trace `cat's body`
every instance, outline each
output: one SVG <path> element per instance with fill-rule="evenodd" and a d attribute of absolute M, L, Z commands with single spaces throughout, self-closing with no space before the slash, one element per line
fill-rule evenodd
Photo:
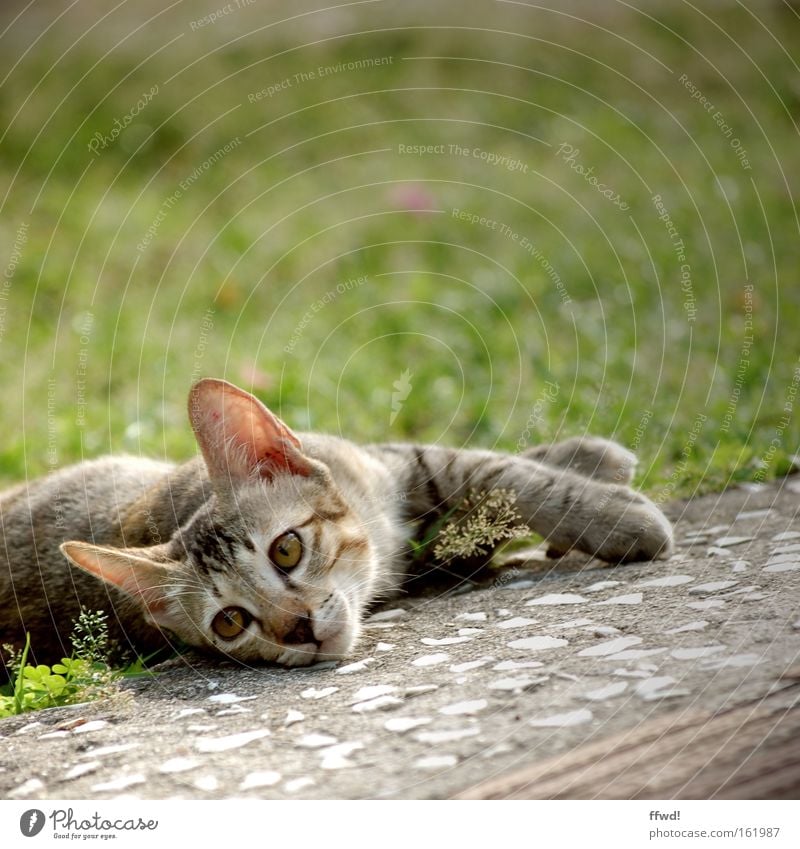
<path fill-rule="evenodd" d="M 81 607 L 108 611 L 113 634 L 140 652 L 160 648 L 173 632 L 190 645 L 216 649 L 244 661 L 269 660 L 293 666 L 347 655 L 357 639 L 364 609 L 402 587 L 408 568 L 408 541 L 424 526 L 456 507 L 470 491 L 513 490 L 517 510 L 529 527 L 546 538 L 555 550 L 581 549 L 612 562 L 650 559 L 667 554 L 671 547 L 671 526 L 654 504 L 628 487 L 636 458 L 616 444 L 590 438 L 530 450 L 522 456 L 409 444 L 360 446 L 338 438 L 313 434 L 295 435 L 252 396 L 222 381 L 204 380 L 190 394 L 190 415 L 203 456 L 177 466 L 131 457 L 106 458 L 81 463 L 0 495 L 0 643 L 21 644 L 28 630 L 37 660 L 50 660 L 69 654 L 68 636 Z"/>

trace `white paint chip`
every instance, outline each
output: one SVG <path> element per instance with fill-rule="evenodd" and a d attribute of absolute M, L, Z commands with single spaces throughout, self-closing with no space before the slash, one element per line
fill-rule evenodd
<path fill-rule="evenodd" d="M 216 712 L 215 716 L 220 717 L 232 715 L 239 715 L 252 713 L 252 709 L 245 708 L 238 704 L 234 704 L 229 708 Z"/>
<path fill-rule="evenodd" d="M 452 767 L 457 764 L 457 757 L 453 755 L 441 755 L 422 758 L 414 762 L 414 767 L 421 769 L 429 770 L 444 769 Z"/>
<path fill-rule="evenodd" d="M 212 792 L 218 789 L 219 785 L 218 779 L 212 775 L 198 777 L 192 784 L 198 789 L 209 792 Z"/>
<path fill-rule="evenodd" d="M 751 541 L 755 539 L 755 536 L 725 536 L 715 540 L 714 545 L 722 548 L 726 548 L 739 545 L 743 543 Z"/>
<path fill-rule="evenodd" d="M 633 605 L 642 603 L 643 593 L 634 593 L 614 597 L 609 599 L 597 602 L 593 602 L 595 606 L 612 605 Z"/>
<path fill-rule="evenodd" d="M 527 601 L 525 606 L 556 605 L 567 605 L 584 603 L 588 600 L 581 595 L 573 594 L 546 594 L 546 595 Z"/>
<path fill-rule="evenodd" d="M 550 627 L 554 629 L 564 630 L 569 629 L 574 629 L 594 624 L 592 619 L 580 618 L 578 619 L 570 620 L 556 624 Z"/>
<path fill-rule="evenodd" d="M 352 710 L 357 713 L 367 713 L 379 710 L 388 710 L 403 704 L 403 700 L 397 697 L 388 695 L 383 695 L 370 700 L 358 703 L 352 706 Z"/>
<path fill-rule="evenodd" d="M 414 739 L 422 743 L 437 744 L 453 742 L 480 734 L 480 728 L 476 726 L 470 726 L 466 728 L 438 731 L 425 731 L 414 735 Z"/>
<path fill-rule="evenodd" d="M 217 738 L 199 738 L 195 741 L 195 745 L 198 751 L 206 753 L 221 752 L 239 748 L 248 744 L 256 740 L 271 735 L 268 729 L 257 729 L 249 731 Z"/>
<path fill-rule="evenodd" d="M 72 733 L 79 734 L 89 733 L 103 729 L 109 726 L 108 720 L 94 720 L 93 721 L 87 722 L 74 728 Z"/>
<path fill-rule="evenodd" d="M 144 775 L 138 774 L 127 774 L 106 782 L 102 782 L 94 785 L 90 788 L 94 792 L 119 791 L 130 787 L 145 783 L 146 779 Z"/>
<path fill-rule="evenodd" d="M 676 691 L 671 689 L 671 685 L 677 682 L 675 678 L 668 676 L 658 676 L 647 679 L 636 685 L 635 689 L 638 695 L 646 701 L 651 701 L 681 695 L 688 695 L 688 690 Z"/>
<path fill-rule="evenodd" d="M 539 661 L 523 661 L 507 660 L 496 664 L 493 668 L 493 670 L 500 671 L 511 671 L 523 669 L 540 668 L 545 665 Z"/>
<path fill-rule="evenodd" d="M 796 553 L 800 552 L 800 544 L 791 544 L 777 547 L 771 552 L 771 556 L 775 555 Z"/>
<path fill-rule="evenodd" d="M 404 733 L 415 728 L 428 724 L 433 720 L 429 717 L 396 717 L 385 721 L 384 726 L 387 730 L 399 733 Z"/>
<path fill-rule="evenodd" d="M 620 677 L 637 678 L 651 678 L 651 672 L 640 668 L 631 670 L 620 668 L 613 671 L 612 674 Z"/>
<path fill-rule="evenodd" d="M 579 709 L 579 710 L 538 718 L 531 719 L 528 724 L 534 727 L 568 727 L 586 723 L 592 720 L 593 716 L 592 712 L 587 709 Z"/>
<path fill-rule="evenodd" d="M 431 638 L 422 638 L 421 642 L 428 646 L 438 646 L 453 645 L 468 642 L 474 638 L 470 636 L 458 636 L 454 637 L 448 637 L 439 639 Z"/>
<path fill-rule="evenodd" d="M 678 574 L 641 582 L 637 586 L 648 587 L 670 587 L 677 586 L 692 582 L 696 579 L 692 575 Z"/>
<path fill-rule="evenodd" d="M 496 627 L 500 629 L 510 629 L 526 627 L 536 624 L 539 620 L 535 620 L 522 617 L 513 617 L 515 618 L 496 623 Z"/>
<path fill-rule="evenodd" d="M 580 698 L 592 701 L 604 701 L 622 694 L 627 690 L 628 682 L 612 682 L 603 687 L 584 693 Z"/>
<path fill-rule="evenodd" d="M 722 580 L 694 586 L 688 590 L 690 595 L 703 595 L 726 590 L 736 586 L 739 582 L 736 580 Z"/>
<path fill-rule="evenodd" d="M 412 666 L 425 667 L 437 665 L 447 661 L 450 656 L 446 653 L 435 653 L 437 654 L 424 655 L 412 661 Z"/>
<path fill-rule="evenodd" d="M 267 770 L 263 771 L 255 771 L 247 774 L 238 787 L 242 790 L 247 790 L 276 785 L 281 779 L 281 774 L 275 771 Z"/>
<path fill-rule="evenodd" d="M 735 517 L 735 521 L 765 518 L 773 513 L 772 508 L 766 508 L 762 509 L 757 509 L 741 512 Z"/>
<path fill-rule="evenodd" d="M 612 588 L 621 585 L 623 582 L 612 580 L 608 580 L 606 581 L 602 581 L 596 582 L 583 589 L 584 592 L 590 593 L 597 592 Z"/>
<path fill-rule="evenodd" d="M 671 629 L 664 632 L 666 634 L 674 634 L 686 632 L 700 631 L 705 629 L 709 623 L 707 620 L 694 620 L 682 626 Z"/>
<path fill-rule="evenodd" d="M 476 715 L 476 714 L 488 707 L 488 701 L 484 699 L 459 702 L 445 706 L 439 709 L 439 713 L 450 716 L 468 715 Z"/>
<path fill-rule="evenodd" d="M 75 765 L 64 775 L 63 780 L 72 780 L 95 771 L 101 766 L 101 761 L 91 761 L 89 762 Z"/>
<path fill-rule="evenodd" d="M 497 679 L 489 683 L 488 689 L 493 690 L 513 692 L 521 692 L 532 687 L 549 680 L 549 676 L 530 677 L 528 676 L 517 676 Z"/>
<path fill-rule="evenodd" d="M 35 793 L 40 793 L 45 787 L 44 782 L 37 778 L 31 778 L 10 791 L 8 795 L 12 798 L 21 798 L 29 796 Z"/>
<path fill-rule="evenodd" d="M 413 696 L 436 690 L 440 686 L 437 684 L 425 684 L 423 685 L 416 685 L 405 688 L 404 692 L 406 696 Z"/>
<path fill-rule="evenodd" d="M 306 716 L 301 712 L 297 710 L 289 709 L 283 723 L 284 727 L 287 727 L 291 725 L 304 720 Z"/>
<path fill-rule="evenodd" d="M 578 656 L 585 657 L 603 657 L 612 655 L 631 647 L 642 643 L 642 638 L 634 636 L 627 636 L 617 638 L 589 647 L 578 652 Z"/>
<path fill-rule="evenodd" d="M 726 604 L 724 600 L 716 599 L 709 599 L 707 600 L 688 603 L 686 606 L 692 609 L 704 611 L 707 610 L 723 608 Z"/>
<path fill-rule="evenodd" d="M 706 669 L 739 668 L 744 668 L 753 666 L 764 661 L 762 656 L 752 653 L 748 654 L 740 654 L 725 658 L 711 658 L 703 662 L 702 666 Z"/>
<path fill-rule="evenodd" d="M 691 660 L 710 656 L 724 651 L 726 647 L 723 645 L 714 645 L 712 646 L 681 648 L 676 648 L 671 653 L 672 657 L 679 660 Z"/>
<path fill-rule="evenodd" d="M 240 696 L 234 693 L 223 693 L 208 697 L 208 701 L 220 704 L 233 704 L 245 701 L 253 700 L 257 698 L 256 696 Z"/>
<path fill-rule="evenodd" d="M 301 692 L 301 698 L 308 699 L 318 700 L 329 696 L 338 691 L 338 687 L 333 686 L 319 689 L 313 688 L 309 688 Z"/>
<path fill-rule="evenodd" d="M 393 650 L 396 646 L 396 644 L 391 644 L 383 642 L 378 642 L 375 648 L 375 652 L 388 652 Z"/>
<path fill-rule="evenodd" d="M 356 741 L 347 741 L 330 747 L 322 751 L 322 760 L 320 765 L 322 769 L 331 770 L 344 769 L 354 767 L 355 763 L 347 758 L 351 754 L 355 751 L 364 748 L 363 743 Z"/>
<path fill-rule="evenodd" d="M 405 609 L 399 608 L 392 609 L 378 612 L 370 616 L 366 621 L 367 623 L 384 622 L 392 622 L 407 617 L 408 613 Z"/>
<path fill-rule="evenodd" d="M 480 659 L 465 662 L 457 664 L 452 664 L 449 668 L 451 672 L 459 673 L 483 667 L 495 658 L 485 657 Z"/>
<path fill-rule="evenodd" d="M 487 621 L 487 613 L 478 611 L 480 612 L 461 613 L 454 617 L 458 620 L 471 621 Z"/>
<path fill-rule="evenodd" d="M 779 554 L 771 554 L 767 562 L 767 565 L 774 563 L 795 562 L 800 558 L 797 554 L 781 553 Z"/>
<path fill-rule="evenodd" d="M 106 755 L 116 754 L 140 747 L 140 743 L 126 743 L 106 746 L 92 749 L 82 754 L 81 757 L 102 757 Z"/>
<path fill-rule="evenodd" d="M 568 640 L 560 638 L 555 638 L 548 636 L 534 636 L 513 641 L 507 644 L 509 648 L 536 651 L 547 650 L 562 647 L 568 645 Z"/>
<path fill-rule="evenodd" d="M 297 747 L 310 749 L 321 748 L 333 745 L 338 742 L 337 738 L 329 735 L 318 733 L 305 734 L 294 743 Z"/>
<path fill-rule="evenodd" d="M 164 762 L 159 768 L 159 772 L 166 774 L 180 773 L 194 769 L 201 765 L 201 761 L 195 758 L 181 757 L 175 757 Z"/>
<path fill-rule="evenodd" d="M 661 654 L 667 651 L 666 647 L 661 648 L 647 649 L 630 649 L 619 652 L 607 657 L 608 660 L 621 661 L 640 659 Z"/>
<path fill-rule="evenodd" d="M 339 674 L 349 674 L 366 670 L 367 666 L 375 660 L 372 658 L 368 658 L 355 662 L 337 668 L 336 673 Z"/>
<path fill-rule="evenodd" d="M 800 539 L 800 532 L 792 531 L 787 532 L 782 532 L 777 534 L 772 537 L 772 542 L 782 542 L 791 540 Z"/>
<path fill-rule="evenodd" d="M 764 567 L 763 572 L 772 573 L 779 573 L 800 570 L 800 559 L 787 562 L 777 562 L 771 561 Z"/>
<path fill-rule="evenodd" d="M 390 685 L 373 685 L 369 686 L 361 687 L 353 696 L 350 702 L 352 704 L 369 700 L 395 692 L 397 688 Z"/>
<path fill-rule="evenodd" d="M 286 782 L 283 789 L 290 794 L 295 794 L 308 787 L 312 786 L 316 783 L 313 778 L 309 776 L 302 776 Z"/>

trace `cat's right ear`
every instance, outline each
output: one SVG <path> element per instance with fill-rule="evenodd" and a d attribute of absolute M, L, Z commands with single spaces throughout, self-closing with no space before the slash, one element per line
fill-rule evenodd
<path fill-rule="evenodd" d="M 233 483 L 256 477 L 271 479 L 280 474 L 311 476 L 314 472 L 314 465 L 302 452 L 300 440 L 282 421 L 275 416 L 254 396 L 226 381 L 218 379 L 202 379 L 192 386 L 189 396 L 189 417 L 211 478 Z"/>
<path fill-rule="evenodd" d="M 165 559 L 154 560 L 160 547 L 156 546 L 149 549 L 119 549 L 75 541 L 61 543 L 60 550 L 71 564 L 120 589 L 137 602 L 148 619 L 158 626 L 175 630 L 182 621 L 180 615 L 176 616 L 175 605 L 167 593 L 173 580 L 177 564 Z"/>

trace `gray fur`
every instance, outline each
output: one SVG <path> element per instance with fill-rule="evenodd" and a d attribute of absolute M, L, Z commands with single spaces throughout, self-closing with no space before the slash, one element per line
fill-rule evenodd
<path fill-rule="evenodd" d="M 636 457 L 616 443 L 590 437 L 534 448 L 520 455 L 409 444 L 358 446 L 346 440 L 315 434 L 296 436 L 253 397 L 223 381 L 203 380 L 190 394 L 190 416 L 203 456 L 178 466 L 125 456 L 80 463 L 0 496 L 0 643 L 21 644 L 28 630 L 39 662 L 69 654 L 68 636 L 81 607 L 107 611 L 118 641 L 144 653 L 165 644 L 174 633 L 190 645 L 219 651 L 243 661 L 269 660 L 292 666 L 347 655 L 357 640 L 364 611 L 371 603 L 402 588 L 408 563 L 407 542 L 424 526 L 456 506 L 469 490 L 512 489 L 523 520 L 560 552 L 576 548 L 611 562 L 652 559 L 670 554 L 672 543 L 670 523 L 650 500 L 629 488 Z M 296 528 L 303 541 L 303 560 L 288 576 L 269 562 L 270 540 Z M 216 612 L 232 606 L 250 611 L 254 622 L 232 642 L 224 642 L 208 627 Z"/>

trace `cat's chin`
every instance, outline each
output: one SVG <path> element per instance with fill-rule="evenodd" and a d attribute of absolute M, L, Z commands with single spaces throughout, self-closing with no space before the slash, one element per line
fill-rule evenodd
<path fill-rule="evenodd" d="M 296 667 L 307 666 L 317 662 L 320 660 L 318 647 L 315 644 L 311 643 L 306 645 L 292 646 L 285 649 L 274 659 L 274 662 L 282 666 L 289 667 Z"/>
<path fill-rule="evenodd" d="M 321 662 L 344 660 L 350 653 L 356 641 L 356 634 L 348 631 L 343 631 L 323 641 L 318 645 L 311 643 L 304 645 L 287 647 L 274 660 L 277 664 L 288 667 L 297 667 L 306 666 Z"/>

